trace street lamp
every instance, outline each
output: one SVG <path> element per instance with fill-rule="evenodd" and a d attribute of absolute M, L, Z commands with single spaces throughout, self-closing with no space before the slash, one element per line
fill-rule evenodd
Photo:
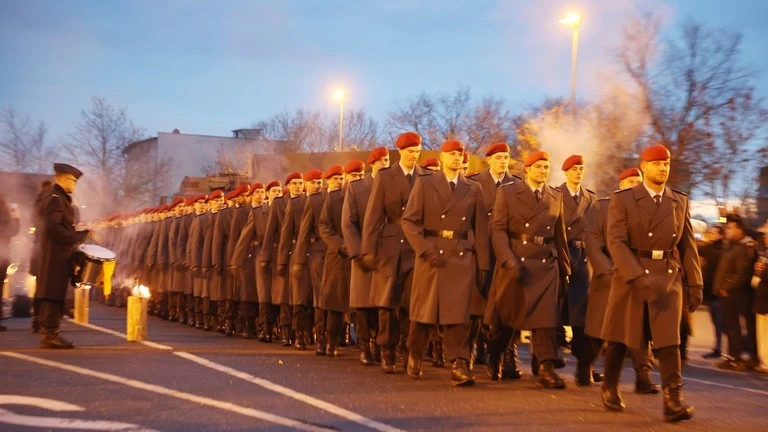
<path fill-rule="evenodd" d="M 338 88 L 333 94 L 333 98 L 340 103 L 339 120 L 339 150 L 341 151 L 344 149 L 343 144 L 343 115 L 345 95 L 344 91 Z"/>
<path fill-rule="evenodd" d="M 579 32 L 578 34 L 579 27 L 582 21 L 582 16 L 576 13 L 572 12 L 567 14 L 564 18 L 560 19 L 559 23 L 567 25 L 573 29 L 572 48 L 571 80 L 571 87 L 570 106 L 571 114 L 575 116 L 575 92 L 576 76 L 578 56 L 578 46 Z"/>

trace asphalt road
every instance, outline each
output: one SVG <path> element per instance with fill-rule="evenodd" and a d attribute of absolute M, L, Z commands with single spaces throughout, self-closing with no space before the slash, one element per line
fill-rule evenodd
<path fill-rule="evenodd" d="M 233 431 L 324 430 L 502 431 L 684 430 L 768 430 L 763 416 L 768 398 L 768 377 L 751 372 L 723 372 L 699 356 L 711 347 L 711 331 L 706 311 L 695 314 L 695 338 L 691 339 L 690 360 L 684 368 L 686 400 L 696 407 L 694 420 L 674 425 L 662 422 L 661 396 L 636 395 L 632 392 L 634 376 L 630 368 L 625 369 L 622 386 L 628 407 L 625 413 L 608 413 L 601 405 L 598 386 L 579 388 L 573 383 L 574 359 L 561 373 L 568 378 L 568 388 L 561 391 L 538 389 L 529 370 L 527 346 L 521 348 L 526 374 L 521 381 L 495 383 L 488 379 L 482 366 L 476 370 L 477 384 L 470 388 L 451 388 L 447 369 L 425 368 L 424 378 L 418 382 L 402 374 L 386 376 L 376 367 L 360 367 L 355 350 L 347 347 L 340 358 L 316 357 L 313 351 L 301 351 L 197 330 L 149 317 L 149 344 L 125 342 L 125 310 L 92 303 L 89 328 L 65 321 L 62 331 L 78 348 L 66 351 L 39 350 L 38 336 L 29 333 L 29 319 L 14 318 L 3 321 L 10 330 L 0 334 L 0 431 L 83 430 Z"/>

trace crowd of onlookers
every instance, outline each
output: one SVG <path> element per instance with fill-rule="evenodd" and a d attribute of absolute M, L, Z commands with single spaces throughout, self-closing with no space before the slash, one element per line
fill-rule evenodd
<path fill-rule="evenodd" d="M 768 273 L 766 269 L 768 261 L 768 222 L 758 230 L 750 229 L 740 216 L 733 214 L 727 216 L 725 225 L 716 225 L 709 227 L 699 247 L 704 283 L 704 296 L 715 331 L 715 343 L 712 351 L 704 354 L 704 358 L 716 361 L 715 365 L 720 369 L 740 371 L 748 368 L 768 374 Z"/>

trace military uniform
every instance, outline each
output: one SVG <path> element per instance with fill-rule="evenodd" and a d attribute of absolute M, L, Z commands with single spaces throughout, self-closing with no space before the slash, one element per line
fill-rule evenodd
<path fill-rule="evenodd" d="M 289 281 L 286 274 L 277 271 L 278 263 L 278 251 L 282 226 L 285 219 L 287 204 L 290 198 L 287 194 L 279 198 L 275 198 L 269 208 L 264 240 L 264 245 L 260 250 L 257 257 L 257 286 L 262 294 L 266 294 L 265 290 L 270 289 L 270 296 L 260 295 L 260 298 L 270 298 L 271 304 L 277 307 L 279 313 L 277 323 L 280 329 L 284 344 L 291 344 L 290 330 L 291 326 L 291 310 L 289 301 L 290 293 Z"/>

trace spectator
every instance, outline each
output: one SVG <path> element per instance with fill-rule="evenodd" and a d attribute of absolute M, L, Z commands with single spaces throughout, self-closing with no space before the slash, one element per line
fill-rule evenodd
<path fill-rule="evenodd" d="M 762 373 L 768 373 L 768 231 L 768 227 L 764 227 L 763 238 L 763 246 L 760 251 L 758 259 L 754 267 L 754 275 L 752 279 L 752 285 L 755 290 L 754 312 L 756 315 L 756 322 L 757 356 L 759 361 L 759 365 L 755 367 L 755 370 Z"/>
<path fill-rule="evenodd" d="M 718 296 L 713 287 L 714 278 L 716 269 L 724 248 L 724 228 L 720 225 L 716 225 L 709 228 L 706 233 L 705 238 L 706 242 L 700 247 L 700 259 L 702 263 L 702 268 L 704 284 L 704 299 L 708 307 L 715 334 L 715 345 L 711 352 L 707 353 L 702 356 L 706 359 L 716 359 L 721 357 L 722 341 L 722 315 L 721 308 Z"/>

